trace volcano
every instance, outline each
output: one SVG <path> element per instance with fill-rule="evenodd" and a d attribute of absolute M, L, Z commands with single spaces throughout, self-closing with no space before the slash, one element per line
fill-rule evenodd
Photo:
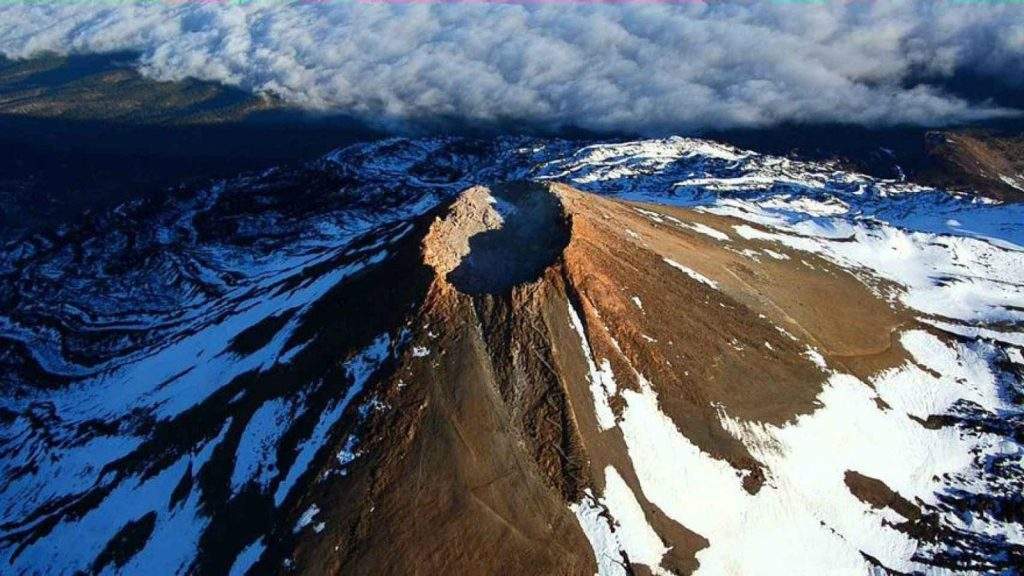
<path fill-rule="evenodd" d="M 891 336 L 906 319 L 870 294 L 855 278 L 819 260 L 805 264 L 779 251 L 754 270 L 737 251 L 757 249 L 740 238 L 724 241 L 729 221 L 688 211 L 655 212 L 645 207 L 595 198 L 561 185 L 515 184 L 466 190 L 430 224 L 421 243 L 409 242 L 409 264 L 427 267 L 421 296 L 407 307 L 413 311 L 401 337 L 410 343 L 380 384 L 359 450 L 367 455 L 359 467 L 299 505 L 317 516 L 348 519 L 319 539 L 300 543 L 296 562 L 318 565 L 333 558 L 337 570 L 376 573 L 410 570 L 495 573 L 593 573 L 646 569 L 687 573 L 698 567 L 694 557 L 709 541 L 652 503 L 641 486 L 648 476 L 659 474 L 646 457 L 677 459 L 658 426 L 673 430 L 676 439 L 733 471 L 722 479 L 752 497 L 760 492 L 770 472 L 722 422 L 723 411 L 749 422 L 780 425 L 813 411 L 826 380 L 825 361 L 862 374 L 901 363 L 903 356 Z M 848 302 L 849 316 L 829 313 L 834 301 Z M 415 270 L 394 271 L 395 277 L 419 277 Z M 349 558 L 339 559 L 333 546 L 349 550 Z M 316 475 L 329 478 L 335 461 Z"/>
<path fill-rule="evenodd" d="M 1024 560 L 1020 539 L 1018 345 L 1010 329 L 962 325 L 926 312 L 906 286 L 852 262 L 880 256 L 865 236 L 790 229 L 734 203 L 725 211 L 603 196 L 551 179 L 513 179 L 459 186 L 452 194 L 394 197 L 382 207 L 369 192 L 335 195 L 337 173 L 273 183 L 251 178 L 171 200 L 175 209 L 142 205 L 109 216 L 103 236 L 86 227 L 43 244 L 39 239 L 8 250 L 4 331 L 5 384 L 10 399 L 3 411 L 3 519 L 0 548 L 11 573 L 378 574 L 821 574 L 1011 571 Z M 376 216 L 311 222 L 341 205 L 349 216 L 372 200 Z M 88 295 L 89 307 L 70 305 L 65 289 Z M 72 280 L 75 262 L 89 268 L 90 281 Z M 968 250 L 988 243 L 957 243 L 961 263 Z M 821 211 L 836 203 L 805 200 Z"/>

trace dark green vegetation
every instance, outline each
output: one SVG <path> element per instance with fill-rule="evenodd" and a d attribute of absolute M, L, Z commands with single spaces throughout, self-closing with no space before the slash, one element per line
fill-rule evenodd
<path fill-rule="evenodd" d="M 104 121 L 137 124 L 196 124 L 219 123 L 245 120 L 257 111 L 273 109 L 276 105 L 272 99 L 252 96 L 240 90 L 195 80 L 175 82 L 156 82 L 144 77 L 132 67 L 133 59 L 131 54 L 85 55 L 69 57 L 52 55 L 26 60 L 0 59 L 0 111 L 5 115 L 72 120 Z"/>
<path fill-rule="evenodd" d="M 130 66 L 130 54 L 62 57 L 50 56 L 18 62 L 0 58 L 0 241 L 27 230 L 73 222 L 85 211 L 106 209 L 126 200 L 164 191 L 170 186 L 188 185 L 315 157 L 344 144 L 375 137 L 373 132 L 347 119 L 315 117 L 286 108 L 274 100 L 202 81 L 158 82 L 144 78 Z"/>

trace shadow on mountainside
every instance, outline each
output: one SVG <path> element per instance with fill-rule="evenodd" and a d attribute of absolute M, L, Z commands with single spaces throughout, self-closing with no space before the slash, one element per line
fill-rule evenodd
<path fill-rule="evenodd" d="M 516 285 L 536 280 L 559 256 L 569 241 L 569 223 L 557 198 L 542 185 L 530 183 L 516 183 L 496 187 L 491 191 L 495 200 L 494 207 L 504 220 L 499 228 L 478 233 L 469 239 L 470 251 L 447 276 L 447 280 L 459 290 L 467 294 L 504 293 Z"/>

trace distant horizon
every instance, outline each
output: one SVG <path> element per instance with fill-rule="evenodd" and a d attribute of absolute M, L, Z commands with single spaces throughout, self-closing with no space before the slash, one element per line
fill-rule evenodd
<path fill-rule="evenodd" d="M 919 132 L 923 130 L 968 129 L 972 128 L 1001 131 L 1024 129 L 1024 113 L 1016 112 L 995 118 L 921 125 L 912 122 L 875 125 L 838 120 L 805 121 L 794 118 L 767 125 L 715 127 L 692 126 L 681 129 L 666 125 L 654 130 L 607 129 L 597 130 L 569 123 L 553 124 L 513 120 L 469 121 L 455 117 L 441 117 L 401 122 L 380 121 L 371 117 L 358 117 L 341 110 L 304 108 L 269 94 L 254 94 L 219 81 L 188 78 L 167 82 L 140 76 L 137 84 L 106 84 L 105 76 L 135 69 L 138 52 L 116 51 L 105 53 L 81 54 L 42 53 L 23 58 L 0 57 L 0 113 L 10 121 L 42 122 L 57 120 L 70 126 L 93 123 L 113 129 L 182 123 L 186 126 L 209 125 L 227 128 L 233 125 L 265 126 L 271 129 L 291 127 L 305 131 L 329 131 L 378 137 L 399 137 L 418 138 L 450 135 L 471 138 L 517 136 L 597 141 L 672 137 L 719 138 L 785 132 L 801 134 L 835 131 L 853 133 Z M 200 91 L 218 95 L 208 105 L 228 108 L 195 109 L 194 104 L 177 110 L 154 105 L 144 100 L 145 92 L 159 86 L 168 86 L 159 90 L 181 91 L 181 98 L 201 85 Z M 30 108 L 18 107 L 18 90 L 37 89 Z M 92 86 L 93 96 L 82 103 L 73 95 L 84 86 Z M 182 116 L 199 112 L 201 117 Z"/>
<path fill-rule="evenodd" d="M 128 51 L 139 55 L 134 67 L 146 77 L 163 81 L 190 78 L 213 81 L 254 94 L 269 94 L 293 107 L 348 116 L 379 126 L 530 124 L 555 128 L 573 126 L 593 132 L 650 134 L 767 127 L 791 123 L 878 126 L 946 126 L 1018 117 L 1024 107 L 1024 45 L 1017 30 L 1024 25 L 1022 1 L 984 2 L 906 0 L 834 2 L 418 2 L 343 2 L 282 3 L 259 0 L 252 2 L 142 2 L 118 11 L 119 2 L 9 2 L 0 4 L 0 55 L 23 59 L 43 53 L 86 54 Z"/>

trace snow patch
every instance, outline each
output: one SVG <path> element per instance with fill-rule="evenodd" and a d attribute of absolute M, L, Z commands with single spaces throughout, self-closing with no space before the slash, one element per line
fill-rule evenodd
<path fill-rule="evenodd" d="M 260 557 L 265 549 L 265 545 L 262 538 L 259 538 L 241 551 L 236 558 L 229 571 L 229 576 L 245 576 Z"/>
<path fill-rule="evenodd" d="M 677 221 L 682 226 L 720 241 L 730 241 L 731 237 L 727 234 L 719 230 L 699 222 L 685 222 Z"/>
<path fill-rule="evenodd" d="M 319 507 L 315 503 L 312 504 L 305 510 L 296 523 L 293 532 L 298 533 L 304 528 L 310 524 L 320 511 Z"/>
<path fill-rule="evenodd" d="M 605 468 L 605 491 L 602 499 L 617 524 L 616 534 L 623 550 L 627 553 L 631 562 L 648 566 L 654 574 L 669 576 L 669 572 L 660 567 L 661 560 L 668 550 L 652 527 L 648 523 L 644 513 L 633 492 L 612 465 Z"/>
<path fill-rule="evenodd" d="M 599 369 L 595 363 L 590 346 L 581 319 L 571 303 L 569 303 L 568 308 L 570 320 L 570 324 L 579 336 L 584 357 L 588 367 L 590 383 L 589 387 L 595 403 L 595 411 L 600 429 L 605 430 L 615 427 L 616 423 L 615 417 L 608 400 L 617 393 L 617 386 L 609 361 L 604 359 Z"/>
<path fill-rule="evenodd" d="M 604 510 L 597 502 L 591 491 L 587 488 L 584 498 L 578 503 L 570 504 L 569 508 L 574 514 L 590 544 L 595 556 L 598 569 L 597 576 L 627 576 L 627 572 L 624 567 L 621 552 L 622 548 L 615 533 L 610 526 L 607 518 L 603 515 Z"/>
<path fill-rule="evenodd" d="M 681 271 L 691 278 L 697 281 L 705 284 L 715 289 L 718 289 L 718 283 L 699 273 L 669 258 L 663 258 L 664 261 L 671 266 Z"/>
<path fill-rule="evenodd" d="M 286 430 L 292 419 L 290 403 L 284 399 L 278 398 L 264 402 L 250 419 L 240 439 L 235 458 L 235 465 L 231 479 L 232 492 L 237 494 L 248 482 L 253 482 L 262 489 L 266 489 L 277 474 L 276 465 L 277 443 Z"/>
<path fill-rule="evenodd" d="M 723 423 L 767 469 L 767 482 L 755 496 L 743 489 L 741 476 L 727 463 L 703 452 L 679 431 L 673 421 L 659 409 L 657 394 L 649 381 L 640 376 L 640 391 L 623 390 L 625 405 L 620 426 L 644 496 L 673 519 L 708 538 L 711 546 L 698 553 L 699 574 L 820 574 L 824 565 L 833 573 L 872 573 L 860 551 L 875 557 L 892 569 L 907 572 L 928 571 L 913 559 L 920 544 L 891 526 L 898 519 L 890 509 L 875 509 L 855 498 L 844 483 L 845 472 L 850 469 L 880 480 L 908 500 L 935 504 L 942 477 L 970 471 L 975 443 L 952 428 L 928 429 L 911 417 L 943 412 L 962 397 L 992 408 L 999 404 L 996 382 L 983 358 L 966 346 L 948 346 L 923 330 L 902 334 L 901 343 L 927 371 L 911 363 L 879 375 L 870 386 L 852 376 L 833 373 L 818 398 L 821 408 L 781 427 L 735 420 L 721 411 Z M 892 408 L 884 411 L 877 403 L 878 397 Z"/>
<path fill-rule="evenodd" d="M 298 453 L 285 478 L 279 485 L 275 493 L 275 505 L 280 506 L 288 495 L 301 475 L 304 474 L 317 453 L 326 441 L 330 431 L 355 397 L 362 391 L 367 381 L 389 355 L 390 337 L 386 334 L 381 334 L 370 345 L 345 364 L 346 373 L 351 381 L 343 397 L 323 412 L 311 435 L 299 445 Z"/>

